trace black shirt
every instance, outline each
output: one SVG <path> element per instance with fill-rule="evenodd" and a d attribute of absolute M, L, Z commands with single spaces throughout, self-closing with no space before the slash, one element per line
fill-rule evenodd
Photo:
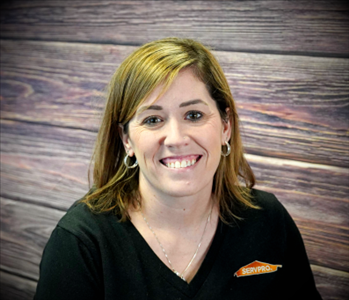
<path fill-rule="evenodd" d="M 210 248 L 198 272 L 189 284 L 178 277 L 158 258 L 130 221 L 120 223 L 118 217 L 112 214 L 92 214 L 85 204 L 75 203 L 58 223 L 45 248 L 40 267 L 40 277 L 34 300 L 59 299 L 90 300 L 105 299 L 111 300 L 120 299 L 163 299 L 167 300 L 178 299 L 236 299 L 240 300 L 255 299 L 321 299 L 316 289 L 313 277 L 300 233 L 290 216 L 274 195 L 253 189 L 256 202 L 262 209 L 247 209 L 239 215 L 244 219 L 229 226 L 220 221 Z M 251 263 L 257 261 L 278 266 L 275 271 L 269 273 L 269 267 L 259 269 L 264 272 L 255 273 Z M 249 276 L 237 276 L 236 274 L 244 274 Z"/>

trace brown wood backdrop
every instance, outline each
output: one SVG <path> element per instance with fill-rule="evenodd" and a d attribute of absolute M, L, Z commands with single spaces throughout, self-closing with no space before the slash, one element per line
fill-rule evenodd
<path fill-rule="evenodd" d="M 1 299 L 32 299 L 39 274 L 39 264 L 43 248 L 54 226 L 72 203 L 87 191 L 87 170 L 103 104 L 104 88 L 118 65 L 136 47 L 147 41 L 170 36 L 190 37 L 212 46 L 225 71 L 238 106 L 247 156 L 257 176 L 259 188 L 275 193 L 294 218 L 303 236 L 318 288 L 324 299 L 347 299 L 349 291 L 349 234 L 348 207 L 349 159 L 348 150 L 349 38 L 348 5 L 343 1 L 312 1 L 35 1 L 6 1 L 1 3 L 1 287 Z"/>

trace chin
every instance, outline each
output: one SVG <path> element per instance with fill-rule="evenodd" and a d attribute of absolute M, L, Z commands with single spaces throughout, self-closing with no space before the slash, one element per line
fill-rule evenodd
<path fill-rule="evenodd" d="M 162 188 L 162 190 L 161 192 L 166 195 L 173 197 L 187 197 L 195 195 L 199 193 L 206 188 L 204 187 L 199 187 L 189 186 L 185 186 L 185 184 L 180 184 L 182 185 L 173 185 L 167 189 Z"/>
<path fill-rule="evenodd" d="M 186 197 L 195 195 L 197 193 L 194 191 L 174 191 L 170 190 L 172 191 L 164 191 L 164 195 L 165 194 L 172 197 Z"/>

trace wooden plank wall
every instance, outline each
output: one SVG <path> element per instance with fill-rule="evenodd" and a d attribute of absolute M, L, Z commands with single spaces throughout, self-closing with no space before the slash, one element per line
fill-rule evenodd
<path fill-rule="evenodd" d="M 287 208 L 299 227 L 304 239 L 318 288 L 324 299 L 347 299 L 349 292 L 349 256 L 348 185 L 349 181 L 348 128 L 349 30 L 348 5 L 343 1 L 312 1 L 39 1 L 6 1 L 1 4 L 1 272 L 1 299 L 32 299 L 39 274 L 39 264 L 43 248 L 55 225 L 70 205 L 87 191 L 87 170 L 103 104 L 104 88 L 118 65 L 136 47 L 147 41 L 170 36 L 190 37 L 212 46 L 225 71 L 238 106 L 247 156 L 257 176 L 258 188 L 273 192 Z"/>

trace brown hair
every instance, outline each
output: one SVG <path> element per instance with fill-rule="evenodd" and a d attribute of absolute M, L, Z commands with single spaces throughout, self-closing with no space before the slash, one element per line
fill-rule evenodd
<path fill-rule="evenodd" d="M 168 38 L 148 43 L 139 48 L 123 61 L 111 79 L 107 100 L 101 126 L 98 134 L 93 157 L 94 162 L 93 183 L 94 187 L 82 200 L 93 212 L 103 212 L 112 211 L 121 216 L 121 221 L 125 221 L 128 217 L 128 209 L 130 205 L 135 205 L 140 196 L 138 190 L 138 168 L 128 170 L 122 162 L 126 153 L 119 134 L 119 125 L 122 124 L 126 133 L 128 129 L 128 123 L 134 115 L 137 109 L 156 87 L 163 83 L 164 87 L 159 97 L 164 93 L 171 84 L 180 70 L 190 67 L 201 81 L 205 83 L 211 96 L 216 102 L 218 109 L 223 120 L 230 119 L 232 128 L 230 143 L 232 150 L 229 156 L 221 158 L 219 165 L 214 177 L 213 192 L 220 206 L 220 218 L 226 222 L 232 217 L 237 217 L 238 210 L 242 207 L 258 208 L 252 203 L 250 190 L 255 183 L 255 177 L 249 165 L 243 155 L 243 149 L 239 129 L 239 121 L 233 98 L 228 83 L 220 66 L 213 54 L 204 46 L 200 43 L 191 39 L 175 38 Z M 228 107 L 229 114 L 225 113 Z"/>

